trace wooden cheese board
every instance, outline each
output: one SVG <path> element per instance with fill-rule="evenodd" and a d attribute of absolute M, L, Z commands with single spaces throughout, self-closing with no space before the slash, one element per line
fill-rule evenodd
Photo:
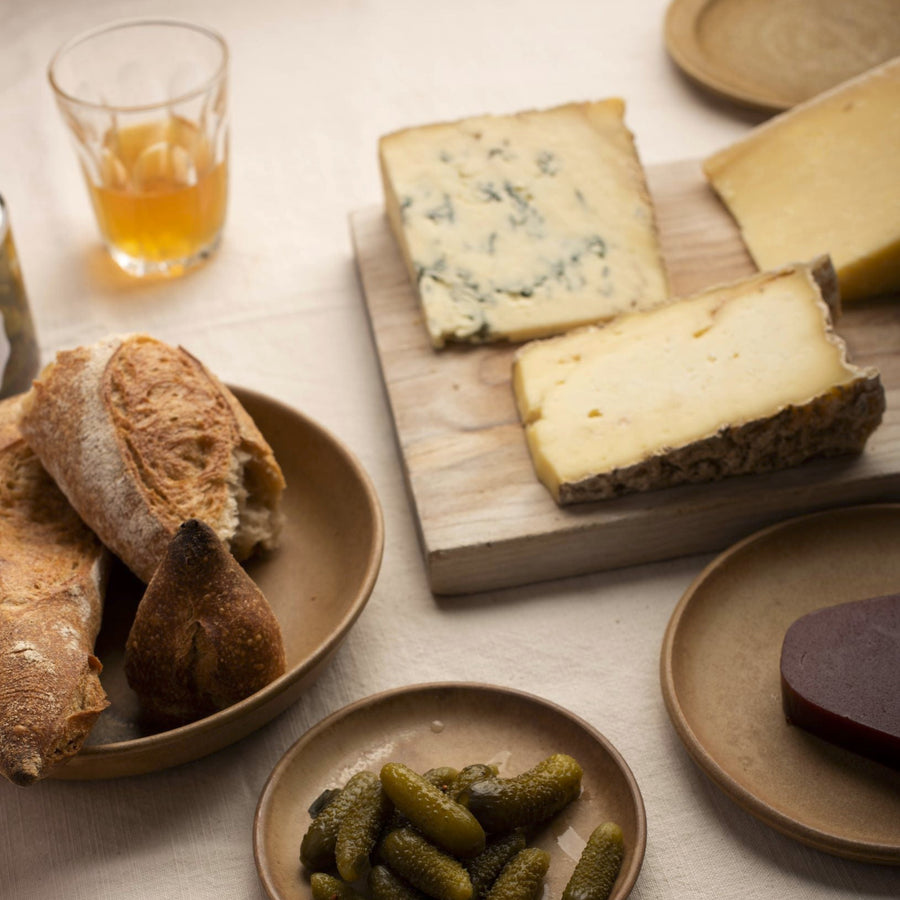
<path fill-rule="evenodd" d="M 432 350 L 416 298 L 380 205 L 351 214 L 351 230 L 361 283 L 417 523 L 431 589 L 438 594 L 458 594 L 505 587 L 718 550 L 768 524 L 813 510 L 900 498 L 900 298 L 888 298 L 847 307 L 837 325 L 856 364 L 878 366 L 887 394 L 887 415 L 860 457 L 816 461 L 782 472 L 669 489 L 561 509 L 535 477 L 509 383 L 513 347 L 504 344 Z M 662 246 L 675 295 L 683 295 L 755 272 L 733 220 L 708 186 L 696 160 L 649 167 L 648 182 L 657 210 Z"/>

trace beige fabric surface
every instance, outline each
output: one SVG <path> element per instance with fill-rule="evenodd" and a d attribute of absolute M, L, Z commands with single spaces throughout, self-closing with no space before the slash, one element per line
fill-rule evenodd
<path fill-rule="evenodd" d="M 488 682 L 527 690 L 571 709 L 606 735 L 628 760 L 644 795 L 649 829 L 645 862 L 632 896 L 637 900 L 883 898 L 900 896 L 900 870 L 849 862 L 814 851 L 770 829 L 734 805 L 692 763 L 668 720 L 659 688 L 658 652 L 672 608 L 707 559 L 690 559 L 463 598 L 435 599 L 429 592 L 352 256 L 347 219 L 349 211 L 381 201 L 375 152 L 378 135 L 408 125 L 488 111 L 500 112 L 618 94 L 627 98 L 627 119 L 646 163 L 701 157 L 744 133 L 758 117 L 711 99 L 688 84 L 666 57 L 661 29 L 666 0 L 457 0 L 451 3 L 403 0 L 6 0 L 0 6 L 0 191 L 7 201 L 44 355 L 115 332 L 141 330 L 184 345 L 226 381 L 270 394 L 318 420 L 350 446 L 370 473 L 383 505 L 387 540 L 381 573 L 370 602 L 335 658 L 299 703 L 257 733 L 209 758 L 164 773 L 106 782 L 44 782 L 26 790 L 0 783 L 0 897 L 18 900 L 262 900 L 250 840 L 255 806 L 268 774 L 284 752 L 307 728 L 348 703 L 397 685 L 458 679 Z M 142 284 L 114 271 L 99 244 L 85 188 L 45 78 L 45 66 L 56 46 L 75 31 L 112 19 L 151 13 L 190 19 L 215 26 L 231 43 L 232 166 L 229 217 L 222 249 L 210 264 L 181 280 Z"/>

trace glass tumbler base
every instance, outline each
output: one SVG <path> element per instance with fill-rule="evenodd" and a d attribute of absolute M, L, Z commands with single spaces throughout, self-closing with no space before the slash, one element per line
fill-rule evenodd
<path fill-rule="evenodd" d="M 189 257 L 160 260 L 150 260 L 131 256 L 114 246 L 107 244 L 106 248 L 113 261 L 126 273 L 135 277 L 175 277 L 181 275 L 205 262 L 216 252 L 221 240 L 221 233 L 213 241 Z"/>

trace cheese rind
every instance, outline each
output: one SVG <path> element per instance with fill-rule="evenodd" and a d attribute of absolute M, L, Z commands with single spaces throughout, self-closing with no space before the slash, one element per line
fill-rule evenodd
<path fill-rule="evenodd" d="M 705 175 L 738 223 L 747 248 L 760 269 L 770 269 L 825 253 L 830 255 L 838 275 L 843 299 L 847 301 L 900 291 L 900 60 L 896 58 L 758 126 L 747 137 L 709 157 L 702 163 Z"/>
<path fill-rule="evenodd" d="M 432 345 L 440 348 L 447 342 L 520 341 L 666 302 L 668 285 L 658 242 L 654 212 L 632 135 L 624 123 L 624 104 L 619 98 L 502 116 L 485 116 L 408 129 L 382 137 L 378 145 L 388 218 L 423 309 Z"/>
<path fill-rule="evenodd" d="M 603 327 L 588 327 L 518 348 L 513 365 L 513 387 L 536 473 L 560 505 L 596 500 L 627 493 L 790 467 L 815 456 L 859 452 L 883 415 L 885 398 L 878 372 L 849 365 L 843 341 L 832 331 L 829 306 L 837 297 L 822 298 L 822 286 L 834 285 L 833 271 L 826 259 L 812 265 L 798 265 L 715 288 L 651 311 L 622 316 Z"/>

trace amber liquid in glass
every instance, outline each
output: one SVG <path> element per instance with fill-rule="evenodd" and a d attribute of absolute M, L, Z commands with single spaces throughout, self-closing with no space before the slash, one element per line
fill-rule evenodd
<path fill-rule="evenodd" d="M 87 181 L 101 233 L 113 252 L 139 262 L 137 267 L 164 270 L 167 263 L 187 263 L 215 246 L 225 217 L 227 197 L 227 164 L 224 158 L 216 161 L 209 142 L 193 123 L 177 117 L 110 130 L 104 135 L 98 185 L 88 176 Z"/>

